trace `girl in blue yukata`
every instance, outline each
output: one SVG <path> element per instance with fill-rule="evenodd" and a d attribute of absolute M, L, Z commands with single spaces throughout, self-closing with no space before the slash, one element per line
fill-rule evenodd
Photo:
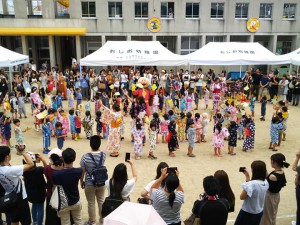
<path fill-rule="evenodd" d="M 42 126 L 43 140 L 43 154 L 48 154 L 50 152 L 49 148 L 51 144 L 51 128 L 49 119 L 45 118 L 44 117 L 44 122 Z"/>
<path fill-rule="evenodd" d="M 278 117 L 273 117 L 271 123 L 270 129 L 270 133 L 271 139 L 269 149 L 271 149 L 273 151 L 277 151 L 276 146 L 278 146 L 279 140 L 279 134 L 278 136 L 279 131 L 283 130 L 284 128 L 284 126 L 280 122 Z"/>

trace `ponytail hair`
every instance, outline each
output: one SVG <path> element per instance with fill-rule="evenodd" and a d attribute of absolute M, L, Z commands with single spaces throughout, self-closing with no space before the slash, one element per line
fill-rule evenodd
<path fill-rule="evenodd" d="M 278 164 L 278 167 L 279 165 L 282 169 L 283 167 L 287 168 L 291 165 L 284 160 L 286 160 L 285 156 L 281 153 L 275 153 L 277 154 L 273 154 L 271 157 L 271 161 L 272 161 Z"/>
<path fill-rule="evenodd" d="M 169 174 L 166 179 L 165 186 L 167 190 L 167 191 L 169 194 L 169 204 L 172 209 L 176 196 L 174 191 L 178 188 L 179 184 L 179 180 L 177 175 L 173 174 Z"/>

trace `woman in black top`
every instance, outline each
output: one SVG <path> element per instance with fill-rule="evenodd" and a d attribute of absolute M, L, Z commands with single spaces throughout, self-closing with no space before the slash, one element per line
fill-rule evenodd
<path fill-rule="evenodd" d="M 286 186 L 286 180 L 285 175 L 283 171 L 283 167 L 288 168 L 290 164 L 285 161 L 285 156 L 281 153 L 276 153 L 278 154 L 273 154 L 271 157 L 271 165 L 274 170 L 266 178 L 269 184 L 269 188 L 267 192 L 266 192 L 264 208 L 263 213 L 263 215 L 260 222 L 260 225 L 275 225 L 276 223 L 276 217 L 278 209 L 278 207 L 280 199 L 280 195 L 279 193 L 281 189 L 285 186 Z"/>
<path fill-rule="evenodd" d="M 223 198 L 227 200 L 230 206 L 229 211 L 230 212 L 234 212 L 235 206 L 235 196 L 231 188 L 228 175 L 227 174 L 224 170 L 219 170 L 215 172 L 214 177 L 218 181 L 220 185 L 220 189 L 218 195 L 219 198 Z"/>

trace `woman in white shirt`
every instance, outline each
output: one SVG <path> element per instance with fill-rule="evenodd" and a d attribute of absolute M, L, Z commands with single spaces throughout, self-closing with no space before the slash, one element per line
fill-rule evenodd
<path fill-rule="evenodd" d="M 121 88 L 124 89 L 128 90 L 128 76 L 125 72 L 125 70 L 122 70 L 121 73 L 120 77 L 121 81 Z"/>
<path fill-rule="evenodd" d="M 246 182 L 242 184 L 243 190 L 239 198 L 244 201 L 241 209 L 239 213 L 235 222 L 235 225 L 259 225 L 261 218 L 263 214 L 264 203 L 266 192 L 269 187 L 269 185 L 266 179 L 267 174 L 266 165 L 263 161 L 258 160 L 252 162 L 251 166 L 252 174 L 252 178 L 250 181 L 250 176 L 246 168 L 243 172 L 246 178 Z"/>
<path fill-rule="evenodd" d="M 288 88 L 289 82 L 287 79 L 287 77 L 288 76 L 284 75 L 282 76 L 282 80 L 279 82 L 278 87 L 279 88 L 278 93 L 280 96 L 280 100 L 284 101 L 285 103 L 286 101 L 286 97 L 288 92 Z"/>
<path fill-rule="evenodd" d="M 128 179 L 127 168 L 125 164 L 123 163 L 118 164 L 115 168 L 111 180 L 112 178 L 112 186 L 113 184 L 112 190 L 116 193 L 121 193 L 122 198 L 127 201 L 130 201 L 130 194 L 133 192 L 136 180 L 137 180 L 137 175 L 136 170 L 131 160 L 130 160 L 126 162 L 130 164 L 132 172 L 132 177 L 134 178 Z M 105 185 L 108 191 L 108 195 L 110 195 L 110 187 L 109 183 L 110 179 L 106 180 Z"/>
<path fill-rule="evenodd" d="M 156 179 L 150 182 L 150 183 L 146 185 L 141 193 L 141 196 L 145 199 L 149 201 L 150 200 L 152 199 L 150 197 L 151 193 L 151 189 L 153 185 L 156 181 L 158 179 L 159 179 L 162 173 L 162 171 L 164 168 L 168 168 L 169 167 L 167 163 L 165 162 L 161 162 L 157 167 L 157 171 L 156 171 L 157 173 L 155 178 Z M 165 181 L 162 181 L 160 186 L 159 189 L 163 189 L 165 185 Z"/>
<path fill-rule="evenodd" d="M 167 77 L 166 72 L 167 71 L 163 70 L 161 71 L 160 80 L 160 88 L 161 86 L 164 90 L 166 87 Z"/>

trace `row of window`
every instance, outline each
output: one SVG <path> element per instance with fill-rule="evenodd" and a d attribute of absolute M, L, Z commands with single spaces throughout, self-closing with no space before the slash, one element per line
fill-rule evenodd
<path fill-rule="evenodd" d="M 81 1 L 82 15 L 83 18 L 96 18 L 96 5 L 95 1 Z M 122 2 L 110 1 L 108 4 L 108 8 L 109 18 L 123 18 L 123 11 Z M 27 0 L 27 9 L 28 15 L 38 16 L 42 16 L 42 0 Z M 148 18 L 149 14 L 148 2 L 134 2 L 134 8 L 135 18 Z M 185 12 L 186 10 L 185 17 L 188 18 L 200 18 L 200 3 L 194 2 L 192 3 L 188 2 L 186 3 Z M 175 6 L 175 2 L 161 2 L 161 9 L 160 14 L 161 18 L 174 18 Z M 14 0 L 0 0 L 0 15 L 14 15 Z M 235 10 L 235 19 L 247 19 L 248 15 L 249 3 L 236 3 Z M 211 5 L 211 18 L 222 19 L 224 18 L 224 11 L 225 3 L 216 3 L 212 2 Z M 273 3 L 261 3 L 259 11 L 259 18 L 264 19 L 272 19 Z M 70 2 L 66 3 L 63 1 L 56 1 L 56 17 L 69 17 L 69 6 Z M 297 4 L 291 3 L 284 4 L 282 19 L 295 19 L 296 11 Z"/>

